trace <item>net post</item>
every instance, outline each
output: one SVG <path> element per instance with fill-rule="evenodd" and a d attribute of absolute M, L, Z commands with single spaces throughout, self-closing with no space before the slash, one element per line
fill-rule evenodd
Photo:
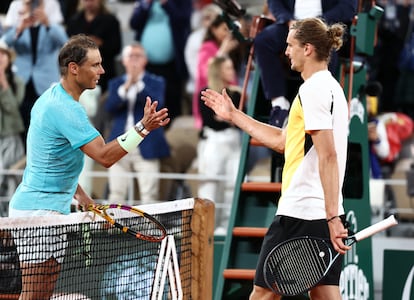
<path fill-rule="evenodd" d="M 195 198 L 193 215 L 191 223 L 192 236 L 191 234 L 192 252 L 191 263 L 192 267 L 191 290 L 192 299 L 212 299 L 213 282 L 213 267 L 214 233 L 215 207 L 214 202 L 206 199 Z"/>

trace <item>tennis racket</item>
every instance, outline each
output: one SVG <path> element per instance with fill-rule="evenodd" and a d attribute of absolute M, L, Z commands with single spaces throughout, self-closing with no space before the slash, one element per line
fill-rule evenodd
<path fill-rule="evenodd" d="M 302 294 L 308 291 L 320 282 L 340 255 L 333 249 L 329 240 L 308 236 L 289 239 L 273 248 L 266 258 L 264 265 L 264 278 L 267 285 L 274 293 L 285 296 L 293 296 Z M 347 238 L 345 242 L 348 246 L 397 224 L 393 214 L 390 217 L 366 228 L 359 232 Z"/>
<path fill-rule="evenodd" d="M 102 217 L 108 222 L 123 232 L 131 235 L 139 239 L 152 242 L 159 242 L 163 240 L 167 234 L 166 228 L 156 218 L 141 210 L 131 206 L 119 204 L 110 204 L 106 205 L 91 205 L 87 207 L 87 209 Z"/>

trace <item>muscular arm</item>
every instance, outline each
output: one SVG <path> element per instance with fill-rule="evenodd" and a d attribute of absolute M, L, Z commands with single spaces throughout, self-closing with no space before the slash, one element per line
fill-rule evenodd
<path fill-rule="evenodd" d="M 98 136 L 93 140 L 80 148 L 83 152 L 103 166 L 107 168 L 111 166 L 120 159 L 127 153 L 120 145 L 116 139 L 106 144 L 102 136 Z M 151 131 L 168 124 L 170 120 L 168 117 L 168 108 L 163 108 L 157 111 L 158 100 L 151 103 L 151 98 L 147 97 L 144 109 L 144 115 L 141 122 L 149 132 Z M 151 138 L 149 135 L 147 138 Z"/>
<path fill-rule="evenodd" d="M 232 100 L 228 95 L 224 89 L 221 94 L 212 90 L 203 91 L 201 99 L 210 108 L 222 119 L 232 123 L 267 147 L 275 151 L 282 153 L 284 152 L 286 135 L 285 130 L 260 122 L 254 119 L 235 107 Z"/>
<path fill-rule="evenodd" d="M 110 167 L 116 162 L 128 153 L 121 147 L 116 139 L 106 144 L 102 136 L 98 136 L 98 137 L 91 141 L 90 143 L 86 144 L 80 148 L 84 153 L 106 168 Z"/>
<path fill-rule="evenodd" d="M 338 215 L 339 183 L 339 174 L 337 156 L 335 148 L 334 139 L 332 130 L 318 130 L 311 133 L 313 144 L 318 154 L 320 178 L 324 193 L 325 205 L 327 220 Z M 347 231 L 339 218 L 334 218 L 328 223 L 330 232 L 331 241 L 336 251 L 343 254 L 350 248 L 345 246 L 342 239 L 347 237 Z"/>
<path fill-rule="evenodd" d="M 312 132 L 312 140 L 318 155 L 319 163 L 319 172 L 323 189 L 324 191 L 327 219 L 338 214 L 339 181 L 337 157 L 334 144 L 334 140 L 332 130 L 319 130 Z"/>
<path fill-rule="evenodd" d="M 282 153 L 284 152 L 286 132 L 281 129 L 256 120 L 237 109 L 232 114 L 232 120 L 231 122 L 264 145 L 265 146 L 277 152 Z"/>

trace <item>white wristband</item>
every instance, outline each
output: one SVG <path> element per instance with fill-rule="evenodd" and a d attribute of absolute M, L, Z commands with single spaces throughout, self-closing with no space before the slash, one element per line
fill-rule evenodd
<path fill-rule="evenodd" d="M 144 138 L 138 133 L 134 127 L 130 129 L 125 133 L 117 137 L 117 140 L 120 145 L 123 149 L 129 153 L 130 152 L 136 149 L 137 147 Z"/>

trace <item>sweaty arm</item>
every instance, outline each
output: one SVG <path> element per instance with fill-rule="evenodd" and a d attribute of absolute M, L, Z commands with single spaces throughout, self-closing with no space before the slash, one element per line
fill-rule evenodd
<path fill-rule="evenodd" d="M 331 241 L 336 251 L 343 254 L 350 248 L 344 244 L 342 239 L 347 237 L 347 231 L 339 218 L 332 218 L 338 215 L 339 183 L 339 174 L 337 156 L 335 148 L 334 139 L 332 130 L 317 130 L 311 132 L 313 144 L 318 154 L 319 166 L 319 172 L 324 194 L 326 214 L 327 220 L 330 220 L 328 224 L 330 232 Z"/>

